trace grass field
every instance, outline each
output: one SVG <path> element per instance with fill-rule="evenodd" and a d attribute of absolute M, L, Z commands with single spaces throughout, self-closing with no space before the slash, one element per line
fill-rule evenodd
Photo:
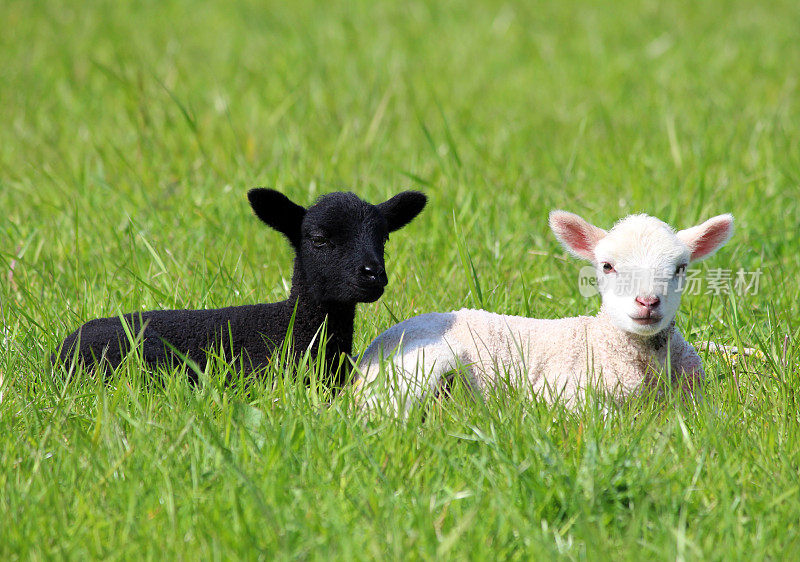
<path fill-rule="evenodd" d="M 797 559 L 800 555 L 800 355 L 798 344 L 800 185 L 800 5 L 790 1 L 627 2 L 275 2 L 85 2 L 4 0 L 0 38 L 0 342 L 0 559 L 223 559 L 436 559 Z M 263 227 L 248 210 L 245 191 L 256 185 L 276 187 L 306 205 L 329 190 L 350 189 L 374 203 L 406 188 L 423 189 L 431 199 L 423 214 L 388 243 L 389 288 L 380 302 L 359 307 L 354 346 L 359 351 L 398 318 L 467 306 L 546 318 L 595 312 L 600 302 L 577 293 L 578 263 L 566 256 L 546 227 L 548 210 L 573 210 L 604 227 L 630 212 L 649 212 L 681 228 L 722 212 L 734 213 L 738 230 L 729 245 L 699 270 L 762 271 L 758 294 L 687 295 L 677 320 L 688 340 L 752 346 L 765 354 L 733 368 L 721 356 L 706 356 L 705 400 L 698 408 L 644 399 L 602 417 L 593 406 L 573 414 L 501 392 L 479 403 L 462 393 L 432 409 L 424 423 L 358 419 L 349 390 L 336 397 L 291 382 L 291 373 L 244 388 L 223 386 L 216 368 L 199 391 L 179 377 L 154 386 L 132 360 L 106 385 L 82 373 L 67 384 L 50 373 L 49 353 L 61 339 L 89 318 L 154 308 L 226 306 L 285 298 L 291 271 L 290 251 L 281 236 Z"/>

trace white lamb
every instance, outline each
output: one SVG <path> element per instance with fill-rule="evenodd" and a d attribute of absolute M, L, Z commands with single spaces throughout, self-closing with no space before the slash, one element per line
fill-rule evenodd
<path fill-rule="evenodd" d="M 524 385 L 531 394 L 550 402 L 557 400 L 572 408 L 578 405 L 588 385 L 593 384 L 619 401 L 642 390 L 669 367 L 670 381 L 691 392 L 704 375 L 700 358 L 694 348 L 686 342 L 674 322 L 685 283 L 685 269 L 689 263 L 709 257 L 727 242 L 733 233 L 733 217 L 729 214 L 717 216 L 699 225 L 677 232 L 660 220 L 646 215 L 633 215 L 622 219 L 608 232 L 571 213 L 556 210 L 550 214 L 550 227 L 568 252 L 592 262 L 603 306 L 597 315 L 557 319 L 534 319 L 466 309 L 452 312 L 423 314 L 400 323 L 383 332 L 371 343 L 360 362 L 361 377 L 355 383 L 363 388 L 362 404 L 369 409 L 383 403 L 399 413 L 424 396 L 436 392 L 457 368 L 466 373 L 470 387 L 482 391 L 502 380 Z M 382 368 L 384 358 L 390 363 Z"/>

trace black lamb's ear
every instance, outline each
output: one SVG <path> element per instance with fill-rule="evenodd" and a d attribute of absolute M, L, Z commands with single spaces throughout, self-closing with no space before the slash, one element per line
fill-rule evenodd
<path fill-rule="evenodd" d="M 293 246 L 298 248 L 300 244 L 302 221 L 306 211 L 302 206 L 296 204 L 280 192 L 271 189 L 261 188 L 256 188 L 248 191 L 248 199 L 255 214 L 259 219 L 269 226 L 285 235 Z"/>
<path fill-rule="evenodd" d="M 423 193 L 416 191 L 405 191 L 398 194 L 386 201 L 377 205 L 377 207 L 385 217 L 390 232 L 400 229 L 410 222 L 422 211 L 426 204 L 427 198 Z"/>

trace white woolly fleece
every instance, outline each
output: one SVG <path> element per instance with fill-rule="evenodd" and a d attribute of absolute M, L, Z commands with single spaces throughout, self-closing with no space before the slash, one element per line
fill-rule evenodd
<path fill-rule="evenodd" d="M 593 263 L 603 304 L 597 316 L 546 320 L 495 314 L 477 309 L 421 315 L 396 325 L 374 340 L 359 363 L 367 408 L 376 405 L 383 397 L 382 384 L 390 404 L 398 410 L 407 408 L 417 399 L 436 390 L 450 372 L 463 366 L 471 385 L 482 392 L 502 380 L 523 387 L 532 394 L 550 402 L 558 400 L 569 406 L 576 406 L 590 385 L 620 400 L 646 388 L 657 375 L 668 370 L 671 381 L 692 392 L 704 375 L 701 360 L 693 347 L 686 342 L 673 322 L 682 296 L 685 267 L 691 262 L 706 258 L 727 242 L 733 231 L 733 216 L 718 215 L 697 226 L 677 232 L 659 219 L 645 215 L 632 215 L 621 220 L 609 231 L 598 228 L 577 215 L 559 210 L 550 213 L 549 225 L 566 250 Z M 383 357 L 391 361 L 385 370 L 380 369 Z M 382 371 L 388 378 L 379 380 Z"/>
<path fill-rule="evenodd" d="M 693 347 L 685 341 L 678 329 L 671 325 L 655 337 L 643 337 L 617 329 L 602 310 L 598 315 L 558 319 L 537 319 L 496 314 L 481 310 L 463 309 L 448 313 L 430 313 L 411 318 L 394 326 L 379 336 L 367 349 L 360 364 L 367 408 L 376 405 L 381 398 L 376 382 L 381 372 L 381 358 L 390 360 L 383 371 L 392 380 L 394 389 L 386 398 L 398 410 L 409 408 L 413 400 L 434 391 L 448 372 L 461 367 L 467 372 L 472 386 L 482 392 L 502 379 L 516 385 L 525 385 L 531 394 L 550 402 L 558 400 L 570 407 L 577 405 L 589 384 L 604 389 L 617 399 L 623 399 L 645 388 L 652 378 L 666 369 L 669 349 L 672 380 L 690 389 L 704 376 L 701 360 Z"/>

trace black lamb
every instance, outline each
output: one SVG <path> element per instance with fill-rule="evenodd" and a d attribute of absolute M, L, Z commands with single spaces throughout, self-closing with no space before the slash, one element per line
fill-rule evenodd
<path fill-rule="evenodd" d="M 384 259 L 384 246 L 390 233 L 405 226 L 423 210 L 427 200 L 424 194 L 414 191 L 405 191 L 378 205 L 371 205 L 350 192 L 336 192 L 323 196 L 307 210 L 275 190 L 258 188 L 247 192 L 250 205 L 258 218 L 287 237 L 295 253 L 291 290 L 288 299 L 280 302 L 201 310 L 157 310 L 123 315 L 128 330 L 140 342 L 143 359 L 149 367 L 174 366 L 183 362 L 182 355 L 203 366 L 209 350 L 221 350 L 227 359 L 241 360 L 246 373 L 258 370 L 268 365 L 276 348 L 285 341 L 293 317 L 293 358 L 307 349 L 316 357 L 320 342 L 320 329 L 326 319 L 325 366 L 332 385 L 339 386 L 345 381 L 348 361 L 342 355 L 352 353 L 352 336 L 356 303 L 374 302 L 383 294 L 387 281 Z M 67 366 L 76 358 L 87 366 L 101 365 L 116 368 L 130 350 L 130 339 L 119 317 L 92 319 L 67 337 L 58 349 L 58 360 Z"/>

